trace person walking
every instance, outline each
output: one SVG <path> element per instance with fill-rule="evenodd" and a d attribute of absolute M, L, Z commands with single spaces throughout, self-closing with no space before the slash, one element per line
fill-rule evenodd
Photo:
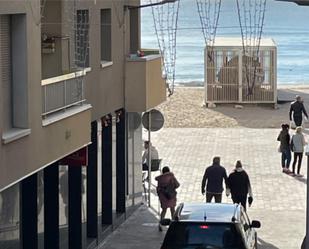
<path fill-rule="evenodd" d="M 294 176 L 295 174 L 295 167 L 298 160 L 298 163 L 297 172 L 296 176 L 303 176 L 301 175 L 300 174 L 300 170 L 303 156 L 304 148 L 305 144 L 306 144 L 304 136 L 302 132 L 302 127 L 300 126 L 299 125 L 296 129 L 295 133 L 292 137 L 291 142 L 291 149 L 294 153 L 293 159 L 292 170 Z"/>
<path fill-rule="evenodd" d="M 163 231 L 160 223 L 164 218 L 166 214 L 168 208 L 170 208 L 171 216 L 172 217 L 174 216 L 177 199 L 177 194 L 176 190 L 180 185 L 173 173 L 170 170 L 168 166 L 164 166 L 162 170 L 162 174 L 156 177 L 155 179 L 158 183 L 157 184 L 157 192 L 161 206 L 162 212 L 161 210 L 159 226 L 159 231 Z"/>
<path fill-rule="evenodd" d="M 203 178 L 202 182 L 201 191 L 204 196 L 205 192 L 205 185 L 206 187 L 206 202 L 211 202 L 213 197 L 214 197 L 216 203 L 221 203 L 222 199 L 223 186 L 223 180 L 224 178 L 226 189 L 226 194 L 228 197 L 229 193 L 227 174 L 225 168 L 220 165 L 220 157 L 214 157 L 213 160 L 213 164 L 210 166 L 206 168 Z"/>
<path fill-rule="evenodd" d="M 308 116 L 302 100 L 300 96 L 298 95 L 296 95 L 296 99 L 295 101 L 291 103 L 290 107 L 289 116 L 291 122 L 292 120 L 292 112 L 293 114 L 293 119 L 295 123 L 296 126 L 301 126 L 302 124 L 302 116 L 303 112 L 304 114 L 308 120 Z"/>
<path fill-rule="evenodd" d="M 242 164 L 240 160 L 239 159 L 236 163 L 234 171 L 229 175 L 228 179 L 229 187 L 231 192 L 231 196 L 233 201 L 233 203 L 242 203 L 240 204 L 244 207 L 245 211 L 246 209 L 247 196 L 249 195 L 248 199 L 249 205 L 250 206 L 253 200 L 253 198 L 251 186 L 249 177 L 245 170 L 243 169 Z"/>
<path fill-rule="evenodd" d="M 282 172 L 287 173 L 289 173 L 290 172 L 289 167 L 291 160 L 290 141 L 289 129 L 289 125 L 287 124 L 282 124 L 281 127 L 282 129 L 279 134 L 277 138 L 277 141 L 280 141 L 280 145 L 279 149 L 281 153 L 281 160 Z"/>
<path fill-rule="evenodd" d="M 149 160 L 148 156 L 150 151 L 151 160 L 158 159 L 159 157 L 158 151 L 155 146 L 152 145 L 150 141 L 144 141 L 144 150 L 142 156 L 142 170 L 144 171 L 148 171 Z"/>

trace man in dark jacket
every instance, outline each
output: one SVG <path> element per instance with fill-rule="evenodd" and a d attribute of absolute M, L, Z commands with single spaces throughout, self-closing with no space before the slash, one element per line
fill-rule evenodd
<path fill-rule="evenodd" d="M 221 203 L 222 199 L 223 185 L 222 187 L 223 182 L 223 178 L 225 181 L 226 189 L 226 193 L 228 196 L 229 192 L 227 178 L 227 176 L 225 168 L 220 165 L 220 157 L 214 157 L 213 160 L 213 164 L 210 166 L 206 168 L 203 178 L 202 182 L 202 186 L 201 191 L 203 195 L 205 192 L 205 184 L 206 186 L 206 202 L 211 202 L 211 201 L 214 196 L 216 204 L 217 203 Z M 207 181 L 207 186 L 206 184 Z"/>
<path fill-rule="evenodd" d="M 289 114 L 290 121 L 292 121 L 292 112 L 293 114 L 293 119 L 295 123 L 296 127 L 302 125 L 302 114 L 303 112 L 306 117 L 308 120 L 308 116 L 307 113 L 303 104 L 303 102 L 300 96 L 298 95 L 296 95 L 296 99 L 295 101 L 291 103 Z"/>
<path fill-rule="evenodd" d="M 231 196 L 234 203 L 241 203 L 241 204 L 244 208 L 246 211 L 246 207 L 247 197 L 249 193 L 249 199 L 248 197 L 249 202 L 249 206 L 250 206 L 253 200 L 252 192 L 249 177 L 245 170 L 243 170 L 242 166 L 241 161 L 237 160 L 235 170 L 230 174 L 228 178 L 229 186 L 231 192 Z"/>

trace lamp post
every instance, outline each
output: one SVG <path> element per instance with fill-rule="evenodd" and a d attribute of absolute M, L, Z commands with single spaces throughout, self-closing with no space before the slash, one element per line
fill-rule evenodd
<path fill-rule="evenodd" d="M 151 155 L 151 111 L 149 111 L 148 122 L 149 126 L 148 131 L 148 143 L 149 141 L 148 150 L 148 183 L 148 207 L 151 207 L 151 183 L 152 185 L 151 176 L 151 162 L 152 164 Z"/>

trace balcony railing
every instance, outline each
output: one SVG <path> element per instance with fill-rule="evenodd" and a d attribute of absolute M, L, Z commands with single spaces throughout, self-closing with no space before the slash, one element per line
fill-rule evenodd
<path fill-rule="evenodd" d="M 83 105 L 85 101 L 84 90 L 84 83 L 85 79 L 84 75 L 86 74 L 87 70 L 83 70 L 72 73 L 59 76 L 42 80 L 42 117 L 45 118 L 53 114 L 60 112 L 65 112 L 66 110 L 75 106 L 79 106 Z"/>

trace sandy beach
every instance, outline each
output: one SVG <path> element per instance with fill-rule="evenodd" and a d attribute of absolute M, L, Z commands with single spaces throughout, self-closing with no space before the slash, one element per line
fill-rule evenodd
<path fill-rule="evenodd" d="M 170 97 L 164 103 L 156 108 L 164 114 L 165 120 L 164 128 L 181 128 L 185 127 L 190 128 L 203 128 L 220 127 L 224 128 L 233 127 L 262 128 L 279 128 L 282 122 L 289 122 L 288 111 L 289 113 L 290 101 L 288 100 L 292 100 L 297 93 L 302 96 L 307 110 L 309 111 L 309 86 L 303 85 L 283 85 L 278 88 L 278 91 L 284 91 L 287 100 L 278 104 L 276 109 L 271 105 L 257 105 L 243 104 L 243 109 L 236 109 L 234 104 L 220 104 L 213 108 L 207 108 L 203 106 L 204 100 L 204 88 L 196 86 L 188 87 L 180 86 L 175 88 L 174 94 Z"/>

